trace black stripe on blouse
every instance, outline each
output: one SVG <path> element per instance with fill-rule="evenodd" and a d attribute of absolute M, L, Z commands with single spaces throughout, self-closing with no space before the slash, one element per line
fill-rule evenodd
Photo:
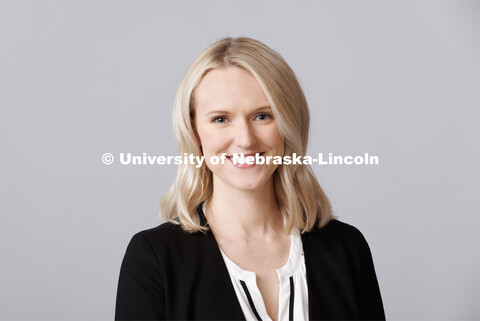
<path fill-rule="evenodd" d="M 294 291 L 294 287 L 293 276 L 290 276 L 289 280 L 290 282 L 290 290 L 289 311 L 289 321 L 293 321 L 294 317 L 294 298 L 295 294 Z M 258 321 L 262 321 L 262 320 L 257 311 L 255 307 L 254 303 L 247 286 L 246 287 L 246 283 L 242 280 L 240 280 L 242 286 L 244 290 L 247 297 L 249 303 Z"/>

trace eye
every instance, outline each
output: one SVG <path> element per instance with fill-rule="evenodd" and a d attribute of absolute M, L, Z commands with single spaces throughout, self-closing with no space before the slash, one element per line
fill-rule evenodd
<path fill-rule="evenodd" d="M 272 115 L 265 113 L 261 113 L 256 116 L 256 120 L 257 119 L 262 121 L 274 118 L 272 116 Z"/>
<path fill-rule="evenodd" d="M 213 118 L 212 117 L 212 122 L 217 123 L 225 123 L 227 121 L 226 117 L 222 116 L 217 116 Z"/>

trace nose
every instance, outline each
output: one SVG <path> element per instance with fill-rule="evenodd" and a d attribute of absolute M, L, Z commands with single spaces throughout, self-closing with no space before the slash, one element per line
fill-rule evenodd
<path fill-rule="evenodd" d="M 243 121 L 238 123 L 234 130 L 233 134 L 234 140 L 237 146 L 244 149 L 248 149 L 252 146 L 256 144 L 256 141 L 254 129 L 251 126 L 247 121 Z"/>

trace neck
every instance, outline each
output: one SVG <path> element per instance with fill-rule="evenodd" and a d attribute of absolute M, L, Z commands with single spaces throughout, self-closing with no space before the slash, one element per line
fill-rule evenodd
<path fill-rule="evenodd" d="M 210 227 L 219 235 L 227 235 L 231 237 L 239 237 L 248 238 L 256 236 L 263 236 L 278 235 L 278 233 L 284 233 L 283 219 L 276 200 L 273 185 L 273 179 L 270 179 L 262 188 L 246 191 L 233 188 L 219 181 L 214 182 L 214 186 L 212 195 L 208 201 L 205 215 Z"/>

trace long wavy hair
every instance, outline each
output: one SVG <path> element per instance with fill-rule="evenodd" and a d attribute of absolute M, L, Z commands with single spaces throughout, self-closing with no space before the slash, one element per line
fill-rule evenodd
<path fill-rule="evenodd" d="M 175 97 L 173 116 L 173 127 L 180 155 L 189 154 L 203 156 L 195 134 L 194 123 L 196 102 L 195 101 L 195 90 L 204 76 L 211 70 L 232 67 L 243 68 L 253 75 L 269 100 L 279 131 L 283 138 L 285 146 L 284 155 L 306 155 L 308 141 L 310 116 L 308 105 L 302 89 L 293 71 L 279 54 L 261 42 L 247 37 L 229 38 L 219 40 L 207 47 L 193 63 L 181 83 Z M 303 233 L 312 229 L 316 225 L 321 228 L 330 220 L 334 218 L 329 200 L 319 184 L 310 166 L 303 165 L 279 165 L 273 175 L 275 195 L 281 212 L 286 222 L 288 231 L 295 227 Z M 210 197 L 213 191 L 213 182 L 212 173 L 204 163 L 200 168 L 187 164 L 180 165 L 175 181 L 161 201 L 160 206 L 160 216 L 170 222 L 181 225 L 182 229 L 188 232 L 206 232 L 209 228 L 201 224 L 201 218 L 197 210 L 198 206 Z"/>

